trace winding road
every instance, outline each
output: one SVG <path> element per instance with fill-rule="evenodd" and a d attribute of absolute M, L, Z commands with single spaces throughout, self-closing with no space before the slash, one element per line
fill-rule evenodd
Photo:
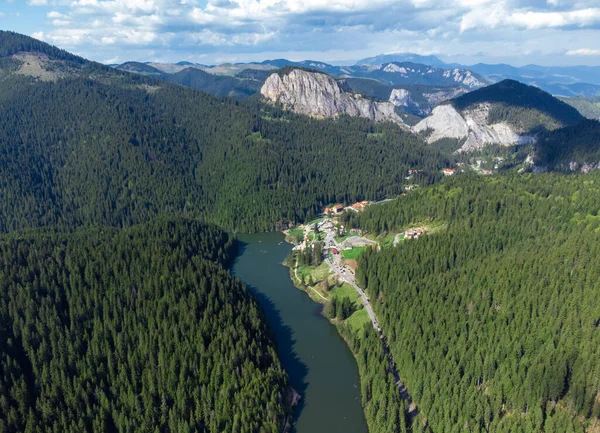
<path fill-rule="evenodd" d="M 358 293 L 362 303 L 368 314 L 374 328 L 377 333 L 382 344 L 383 350 L 388 360 L 389 367 L 401 396 L 408 404 L 410 422 L 412 422 L 419 413 L 400 378 L 395 361 L 390 351 L 385 338 L 381 330 L 379 322 L 364 290 L 356 284 L 353 274 L 340 265 L 341 259 L 337 259 L 337 265 L 335 262 L 337 257 L 333 256 L 333 261 L 329 259 L 328 249 L 335 247 L 339 250 L 341 249 L 332 234 L 327 234 L 325 241 L 325 247 L 324 251 L 326 256 L 325 261 L 333 272 L 339 276 L 341 280 L 351 285 Z"/>

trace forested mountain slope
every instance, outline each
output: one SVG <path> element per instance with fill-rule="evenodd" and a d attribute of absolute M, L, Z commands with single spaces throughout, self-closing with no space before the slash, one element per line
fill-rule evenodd
<path fill-rule="evenodd" d="M 374 124 L 366 120 L 343 118 L 333 121 L 321 121 L 282 112 L 277 108 L 250 101 L 242 106 L 232 100 L 219 100 L 203 93 L 150 78 L 118 71 L 60 52 L 51 61 L 65 57 L 69 63 L 64 74 L 51 76 L 48 80 L 20 73 L 24 61 L 11 58 L 0 58 L 0 152 L 4 161 L 0 166 L 0 231 L 51 225 L 70 227 L 85 225 L 126 226 L 143 222 L 162 214 L 182 214 L 201 217 L 229 229 L 251 231 L 272 229 L 313 216 L 327 203 L 379 198 L 402 193 L 401 181 L 407 169 L 417 165 L 433 173 L 446 164 L 440 153 L 425 148 L 418 138 L 390 124 Z M 31 46 L 35 53 L 54 57 L 55 48 L 4 31 L 0 36 L 0 43 L 5 53 L 18 52 Z M 46 71 L 43 62 L 36 71 Z"/>
<path fill-rule="evenodd" d="M 464 110 L 477 104 L 486 103 L 494 104 L 493 108 L 488 115 L 489 122 L 494 123 L 505 121 L 520 131 L 531 133 L 541 129 L 550 130 L 575 123 L 584 119 L 576 109 L 538 88 L 526 85 L 514 80 L 505 80 L 493 85 L 485 87 L 461 96 L 452 100 L 451 104 L 459 110 Z"/>
<path fill-rule="evenodd" d="M 593 120 L 586 120 L 576 124 L 547 133 L 541 136 L 535 148 L 535 164 L 543 170 L 554 171 L 581 171 L 585 172 L 600 168 L 600 122 Z"/>
<path fill-rule="evenodd" d="M 504 81 L 465 94 L 437 106 L 427 118 L 415 125 L 414 130 L 426 135 L 430 144 L 446 137 L 464 141 L 459 151 L 471 151 L 478 150 L 488 144 L 514 145 L 535 142 L 538 134 L 571 125 L 584 119 L 574 108 L 539 89 L 511 80 Z"/>
<path fill-rule="evenodd" d="M 0 237 L 0 432 L 93 432 L 110 431 L 133 432 L 161 431 L 244 432 L 280 432 L 290 401 L 290 389 L 258 307 L 245 287 L 221 266 L 235 254 L 231 237 L 215 227 L 189 220 L 171 219 L 118 231 L 106 228 L 91 229 L 65 235 L 34 231 Z"/>
<path fill-rule="evenodd" d="M 179 84 L 208 93 L 212 95 L 220 97 L 225 96 L 240 98 L 251 96 L 259 90 L 265 79 L 258 80 L 250 78 L 242 78 L 229 76 L 217 75 L 212 74 L 199 69 L 191 67 L 165 77 L 167 81 Z"/>
<path fill-rule="evenodd" d="M 372 232 L 405 228 L 415 224 L 446 225 L 437 232 L 380 252 L 368 251 L 359 258 L 358 280 L 367 288 L 408 390 L 434 432 L 484 431 L 503 432 L 582 432 L 600 423 L 600 300 L 598 259 L 600 252 L 600 173 L 584 175 L 539 174 L 491 177 L 461 176 L 411 194 L 394 202 L 369 209 L 360 219 L 361 227 Z"/>

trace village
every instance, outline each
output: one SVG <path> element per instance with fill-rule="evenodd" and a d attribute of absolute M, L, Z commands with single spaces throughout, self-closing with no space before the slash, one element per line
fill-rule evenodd
<path fill-rule="evenodd" d="M 326 303 L 336 296 L 349 296 L 358 309 L 357 313 L 360 317 L 360 325 L 368 320 L 367 314 L 361 313 L 360 293 L 348 286 L 355 285 L 355 275 L 358 264 L 357 258 L 366 248 L 373 248 L 377 251 L 397 246 L 401 242 L 417 239 L 433 228 L 431 222 L 416 224 L 400 231 L 387 233 L 376 237 L 359 229 L 344 226 L 341 216 L 348 212 L 359 213 L 371 207 L 391 200 L 388 199 L 376 202 L 362 201 L 346 206 L 338 203 L 325 207 L 322 214 L 316 219 L 308 223 L 286 231 L 286 239 L 294 245 L 293 252 L 296 256 L 296 262 L 289 264 L 295 284 L 307 291 L 314 300 L 321 303 Z"/>
<path fill-rule="evenodd" d="M 372 206 L 383 202 L 360 201 L 349 206 L 345 206 L 339 203 L 326 207 L 320 217 L 309 223 L 285 232 L 287 240 L 295 244 L 291 255 L 286 260 L 294 284 L 305 291 L 315 301 L 324 305 L 323 313 L 335 324 L 343 324 L 357 331 L 363 328 L 369 322 L 375 330 L 380 340 L 396 385 L 401 395 L 407 402 L 411 419 L 415 418 L 418 413 L 399 375 L 396 364 L 390 352 L 379 322 L 366 291 L 356 280 L 357 258 L 366 248 L 372 248 L 378 251 L 382 248 L 394 248 L 402 241 L 412 242 L 427 233 L 442 229 L 444 225 L 430 221 L 408 227 L 401 231 L 388 233 L 384 236 L 375 237 L 358 229 L 344 227 L 340 216 L 347 212 L 361 212 Z M 385 304 L 385 300 L 378 298 L 380 304 Z"/>

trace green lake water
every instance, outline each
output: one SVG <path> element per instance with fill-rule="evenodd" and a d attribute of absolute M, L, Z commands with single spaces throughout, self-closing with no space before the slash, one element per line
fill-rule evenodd
<path fill-rule="evenodd" d="M 295 390 L 301 394 L 302 399 L 295 411 L 296 422 L 292 432 L 301 433 L 368 433 L 360 401 L 360 385 L 357 365 L 350 351 L 334 327 L 320 314 L 321 306 L 312 301 L 307 294 L 294 287 L 290 279 L 288 269 L 281 264 L 291 250 L 291 245 L 284 242 L 284 236 L 280 233 L 263 233 L 248 235 L 240 235 L 240 252 L 232 267 L 233 274 L 242 280 L 256 296 L 264 311 L 268 322 L 275 335 L 280 358 Z"/>

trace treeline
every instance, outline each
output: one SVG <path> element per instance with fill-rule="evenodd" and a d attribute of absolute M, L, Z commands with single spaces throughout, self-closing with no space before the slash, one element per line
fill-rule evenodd
<path fill-rule="evenodd" d="M 289 387 L 258 306 L 244 286 L 222 267 L 235 253 L 233 239 L 216 227 L 185 219 L 172 219 L 122 230 L 103 228 L 83 230 L 69 235 L 32 231 L 0 238 L 0 432 L 249 432 L 280 432 L 289 402 Z"/>
<path fill-rule="evenodd" d="M 600 251 L 600 174 L 569 176 L 547 174 L 491 177 L 461 176 L 401 198 L 392 203 L 372 207 L 361 216 L 359 222 L 364 229 L 374 232 L 402 229 L 412 224 L 445 223 L 443 230 L 380 252 L 367 251 L 359 257 L 358 279 L 367 289 L 410 394 L 434 431 L 511 432 L 580 432 L 599 423 L 600 348 L 600 268 L 597 264 Z"/>
<path fill-rule="evenodd" d="M 381 198 L 401 194 L 404 174 L 410 168 L 421 168 L 436 174 L 447 162 L 439 152 L 429 149 L 415 136 L 389 124 L 374 124 L 362 119 L 317 120 L 284 112 L 275 107 L 265 106 L 255 100 L 240 104 L 232 100 L 219 100 L 202 93 L 149 78 L 100 69 L 96 74 L 76 76 L 52 82 L 35 82 L 10 72 L 0 84 L 0 190 L 3 198 L 0 204 L 0 231 L 55 225 L 63 227 L 102 225 L 124 227 L 145 222 L 159 215 L 178 214 L 205 219 L 227 229 L 250 232 L 279 228 L 312 218 L 328 203 Z M 438 180 L 435 174 L 422 179 L 426 183 Z"/>

